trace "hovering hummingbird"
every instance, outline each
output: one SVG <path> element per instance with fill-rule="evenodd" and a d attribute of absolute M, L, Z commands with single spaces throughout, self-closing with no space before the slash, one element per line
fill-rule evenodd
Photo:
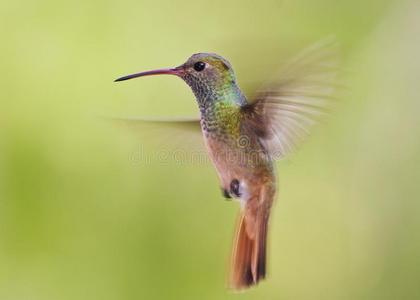
<path fill-rule="evenodd" d="M 337 62 L 337 44 L 328 39 L 315 44 L 299 54 L 287 64 L 271 83 L 257 93 L 255 99 L 248 101 L 239 87 L 231 64 L 221 56 L 211 53 L 200 53 L 192 55 L 187 61 L 178 67 L 149 71 L 126 76 L 114 81 L 121 81 L 144 76 L 165 74 L 176 75 L 185 81 L 191 88 L 196 98 L 201 117 L 196 120 L 161 120 L 166 125 L 180 125 L 201 127 L 206 147 L 218 174 L 223 194 L 227 198 L 234 198 L 240 202 L 241 208 L 238 226 L 232 253 L 229 281 L 230 287 L 237 290 L 246 288 L 257 283 L 266 276 L 267 235 L 270 212 L 276 193 L 276 177 L 273 162 L 293 151 L 301 140 L 309 133 L 311 128 L 326 112 L 325 108 L 333 89 Z"/>

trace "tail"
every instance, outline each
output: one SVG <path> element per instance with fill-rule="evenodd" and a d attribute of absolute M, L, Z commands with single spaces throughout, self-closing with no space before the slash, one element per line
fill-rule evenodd
<path fill-rule="evenodd" d="M 252 213 L 250 208 L 248 207 L 241 213 L 233 250 L 229 280 L 230 288 L 237 290 L 242 290 L 256 284 L 261 280 L 265 278 L 266 272 L 266 253 L 267 235 L 269 214 L 269 210 L 263 205 Z"/>

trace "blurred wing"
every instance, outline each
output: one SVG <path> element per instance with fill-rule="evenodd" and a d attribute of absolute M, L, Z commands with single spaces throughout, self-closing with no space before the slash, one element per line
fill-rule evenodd
<path fill-rule="evenodd" d="M 197 151 L 203 152 L 203 154 L 207 154 L 204 144 L 201 130 L 200 119 L 198 118 L 170 119 L 157 119 L 135 118 L 110 118 L 114 121 L 127 128 L 141 139 L 138 141 L 143 144 L 145 142 L 155 144 L 162 150 L 187 154 Z"/>
<path fill-rule="evenodd" d="M 281 158 L 294 151 L 302 140 L 310 133 L 313 126 L 319 121 L 321 117 L 327 114 L 327 109 L 332 98 L 338 67 L 338 44 L 330 38 L 318 42 L 302 52 L 284 66 L 272 82 L 258 93 L 255 100 L 243 108 L 245 123 L 257 133 L 273 158 Z"/>
<path fill-rule="evenodd" d="M 137 126 L 159 126 L 166 127 L 166 129 L 179 129 L 188 131 L 193 134 L 197 134 L 197 133 L 201 135 L 201 131 L 200 118 L 195 118 L 173 119 L 159 119 L 149 118 L 151 119 L 143 118 L 113 118 L 113 120 L 124 123 L 128 125 Z"/>

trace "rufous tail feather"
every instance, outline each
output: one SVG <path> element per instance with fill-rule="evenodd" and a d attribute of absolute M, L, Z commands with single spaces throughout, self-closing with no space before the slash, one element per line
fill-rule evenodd
<path fill-rule="evenodd" d="M 262 279 L 264 279 L 266 274 L 266 248 L 267 240 L 268 218 L 268 213 L 264 208 L 263 204 L 252 218 L 256 220 L 250 220 L 251 218 L 245 211 L 241 212 L 237 231 L 233 249 L 230 273 L 229 278 L 229 284 L 232 289 L 241 290 L 256 284 Z"/>

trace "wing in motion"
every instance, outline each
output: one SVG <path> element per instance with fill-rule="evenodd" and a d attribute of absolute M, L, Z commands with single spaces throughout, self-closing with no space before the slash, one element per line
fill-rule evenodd
<path fill-rule="evenodd" d="M 273 81 L 258 93 L 255 100 L 243 107 L 244 124 L 257 133 L 273 159 L 281 158 L 294 151 L 299 144 L 310 132 L 312 127 L 325 115 L 334 90 L 338 67 L 338 44 L 329 38 L 316 43 L 299 54 L 282 68 L 281 72 L 275 77 Z"/>
<path fill-rule="evenodd" d="M 193 160 L 200 158 L 199 163 L 208 162 L 203 158 L 207 158 L 207 151 L 204 145 L 199 118 L 162 119 L 130 118 L 111 118 L 111 120 L 116 122 L 129 130 L 137 137 L 140 144 L 145 144 L 145 143 L 154 145 L 170 154 L 174 154 L 179 159 L 186 159 L 188 163 L 197 163 Z"/>
<path fill-rule="evenodd" d="M 179 129 L 189 131 L 194 134 L 200 133 L 201 128 L 200 123 L 200 118 L 195 118 L 173 119 L 155 119 L 149 118 L 151 119 L 141 118 L 112 118 L 112 119 L 126 124 L 132 126 L 143 126 L 148 127 L 156 125 L 159 126 L 166 127 L 166 129 Z"/>

